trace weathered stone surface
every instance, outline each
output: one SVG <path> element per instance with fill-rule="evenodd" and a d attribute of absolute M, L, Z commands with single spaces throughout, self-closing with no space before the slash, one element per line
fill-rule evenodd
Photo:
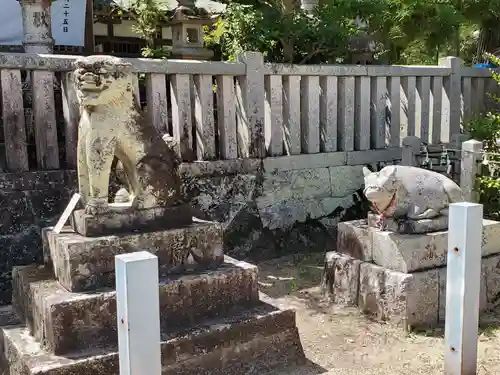
<path fill-rule="evenodd" d="M 86 214 L 84 210 L 78 210 L 74 211 L 71 217 L 71 224 L 75 232 L 83 236 L 92 237 L 117 234 L 120 233 L 128 233 L 179 228 L 190 225 L 193 221 L 192 217 L 193 211 L 189 205 L 183 204 L 177 206 L 167 207 L 157 207 L 146 209 L 131 209 L 123 211 L 117 211 L 94 215 Z"/>
<path fill-rule="evenodd" d="M 414 327 L 432 327 L 436 325 L 438 321 L 439 301 L 440 301 L 439 288 L 439 269 L 433 269 L 425 271 L 413 273 L 411 275 L 411 281 L 413 285 L 410 290 L 413 294 L 409 296 L 408 321 L 409 326 Z M 392 277 L 399 278 L 400 276 L 393 272 L 389 272 Z M 391 285 L 392 279 L 388 278 L 385 285 Z M 398 295 L 395 293 L 393 298 L 397 299 Z"/>
<path fill-rule="evenodd" d="M 278 214 L 272 213 L 272 206 L 266 207 L 264 218 L 283 217 L 273 222 L 280 226 L 273 229 L 264 226 L 255 199 L 262 194 L 262 159 L 248 159 L 232 161 L 181 163 L 183 196 L 186 201 L 206 216 L 201 219 L 219 221 L 222 227 L 225 253 L 240 259 L 266 259 L 303 250 L 318 251 L 334 250 L 336 239 L 336 221 L 366 217 L 366 209 L 359 210 L 360 203 L 351 195 L 345 197 L 299 198 L 276 205 Z M 55 224 L 77 186 L 76 171 L 42 171 L 22 173 L 6 173 L 0 175 L 0 193 L 7 193 L 4 211 L 0 210 L 0 224 L 5 220 L 10 221 L 0 228 L 0 246 L 3 250 L 0 259 L 0 303 L 9 303 L 11 296 L 11 266 L 30 264 L 34 262 L 42 263 L 42 245 L 40 237 L 41 228 Z M 22 190 L 26 197 L 19 200 L 20 204 L 8 205 Z M 300 167 L 300 158 L 314 155 L 294 155 L 293 168 Z M 330 160 L 336 155 L 329 155 L 321 168 L 331 168 Z M 340 206 L 335 207 L 337 198 L 341 201 Z M 111 197 L 116 190 L 115 186 L 111 192 Z"/>
<path fill-rule="evenodd" d="M 264 175 L 262 190 L 262 196 L 257 198 L 257 204 L 260 208 L 275 205 L 282 201 L 293 199 L 324 198 L 331 196 L 330 175 L 328 168 L 318 168 L 316 169 L 308 169 L 281 171 L 276 173 Z"/>
<path fill-rule="evenodd" d="M 361 261 L 348 256 L 333 252 L 326 253 L 322 284 L 325 291 L 328 292 L 333 302 L 344 305 L 356 305 L 358 301 L 358 295 Z"/>
<path fill-rule="evenodd" d="M 363 186 L 363 173 L 361 164 L 356 166 L 345 166 L 331 167 L 329 168 L 331 189 L 331 193 L 333 197 L 343 197 L 351 194 Z"/>
<path fill-rule="evenodd" d="M 402 272 L 412 272 L 418 270 L 445 266 L 447 260 L 448 232 L 437 232 L 422 234 L 399 234 L 387 231 L 382 231 L 373 229 L 372 236 L 373 262 L 381 266 L 390 269 Z M 500 222 L 496 222 L 489 220 L 483 220 L 483 239 L 482 256 L 500 252 Z"/>
<path fill-rule="evenodd" d="M 338 223 L 337 230 L 337 251 L 340 253 L 346 254 L 362 261 L 371 262 L 373 258 L 372 253 L 372 231 L 368 226 L 366 220 L 357 220 L 353 221 L 343 222 Z"/>
<path fill-rule="evenodd" d="M 66 291 L 57 281 L 53 279 L 47 269 L 35 265 L 14 268 L 14 289 L 13 307 L 17 314 L 28 327 L 31 333 L 39 342 L 43 342 L 47 350 L 59 355 L 86 349 L 90 345 L 95 346 L 112 344 L 116 346 L 116 307 L 115 292 L 111 290 L 102 290 L 97 292 L 75 293 Z M 250 264 L 226 257 L 226 262 L 217 270 L 188 275 L 181 275 L 162 279 L 159 287 L 161 319 L 160 323 L 163 330 L 195 325 L 208 318 L 217 316 L 222 317 L 227 316 L 236 306 L 240 308 L 253 306 L 259 301 L 257 281 L 257 267 Z"/>
<path fill-rule="evenodd" d="M 500 222 L 484 219 L 483 222 L 482 247 L 482 257 L 500 253 Z"/>
<path fill-rule="evenodd" d="M 386 269 L 370 263 L 363 262 L 360 267 L 360 281 L 358 306 L 364 313 L 382 321 L 388 321 L 408 327 L 418 327 L 435 326 L 438 321 L 439 296 L 438 287 L 438 270 L 431 270 L 413 274 L 406 274 Z"/>
<path fill-rule="evenodd" d="M 485 297 L 488 310 L 489 309 L 496 307 L 500 304 L 500 255 L 494 255 L 489 257 L 483 257 L 482 262 L 482 280 L 485 291 Z"/>
<path fill-rule="evenodd" d="M 328 197 L 330 198 L 304 199 L 291 199 L 279 202 L 273 205 L 264 207 L 259 207 L 259 215 L 262 222 L 263 226 L 272 230 L 280 228 L 290 228 L 297 222 L 302 223 L 310 219 L 316 219 L 327 216 L 340 207 L 342 209 L 351 206 L 353 202 L 352 196 L 349 195 L 341 198 Z"/>
<path fill-rule="evenodd" d="M 255 375 L 265 373 L 278 365 L 300 363 L 304 361 L 304 356 L 295 322 L 295 312 L 291 310 L 279 310 L 266 304 L 262 304 L 252 309 L 243 311 L 228 318 L 221 318 L 210 320 L 186 330 L 172 330 L 162 333 L 162 353 L 163 375 L 209 374 L 224 375 L 235 371 Z M 0 332 L 1 353 L 9 364 L 11 375 L 82 375 L 91 373 L 97 375 L 119 375 L 118 362 L 118 355 L 115 348 L 102 349 L 98 348 L 86 352 L 76 353 L 70 357 L 59 357 L 48 353 L 29 335 L 27 330 L 21 327 L 3 327 Z"/>
<path fill-rule="evenodd" d="M 413 234 L 420 234 L 440 231 L 444 228 L 448 227 L 448 216 L 440 216 L 434 219 L 408 220 L 403 220 L 397 221 L 391 218 L 386 218 L 374 213 L 369 213 L 368 218 L 368 224 L 370 227 L 379 229 L 385 231 L 391 231 L 396 233 Z"/>
<path fill-rule="evenodd" d="M 49 231 L 47 235 L 54 272 L 58 280 L 67 290 L 76 291 L 93 290 L 100 287 L 112 287 L 114 283 L 114 255 L 142 250 L 150 252 L 158 256 L 160 274 L 164 275 L 186 271 L 207 268 L 216 267 L 223 261 L 222 242 L 222 230 L 218 223 L 208 222 L 206 223 L 193 223 L 190 227 L 153 232 L 114 236 L 94 237 L 84 237 L 74 232 L 70 229 L 64 229 L 59 235 Z"/>

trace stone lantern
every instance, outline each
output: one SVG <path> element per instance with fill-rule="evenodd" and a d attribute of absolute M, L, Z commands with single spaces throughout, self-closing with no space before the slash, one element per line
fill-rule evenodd
<path fill-rule="evenodd" d="M 318 6 L 319 0 L 301 0 L 301 8 L 307 12 L 310 13 Z"/>
<path fill-rule="evenodd" d="M 49 54 L 53 53 L 54 41 L 51 30 L 51 17 L 50 0 L 18 0 L 22 9 L 23 31 L 24 35 L 23 44 L 25 53 L 40 53 Z"/>
<path fill-rule="evenodd" d="M 176 58 L 185 59 L 207 60 L 213 56 L 213 51 L 204 48 L 203 31 L 203 26 L 213 24 L 207 12 L 203 9 L 195 7 L 195 0 L 177 0 L 178 5 L 170 22 L 172 33 L 172 57 Z"/>

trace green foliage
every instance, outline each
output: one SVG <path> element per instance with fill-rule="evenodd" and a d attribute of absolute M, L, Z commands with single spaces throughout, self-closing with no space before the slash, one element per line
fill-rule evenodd
<path fill-rule="evenodd" d="M 479 193 L 479 203 L 483 204 L 485 217 L 496 220 L 500 220 L 500 146 L 499 142 L 500 138 L 500 112 L 487 112 L 489 113 L 477 116 L 464 124 L 464 130 L 469 133 L 472 138 L 483 142 L 483 150 L 487 153 L 484 161 L 481 167 L 481 172 L 476 181 L 476 189 Z M 492 78 L 500 85 L 500 75 L 492 70 Z M 494 56 L 488 55 L 488 57 L 494 64 L 499 64 L 500 60 Z"/>
<path fill-rule="evenodd" d="M 298 3 L 293 0 L 285 0 L 281 2 L 277 0 L 261 1 L 239 0 L 241 1 L 227 1 L 227 8 L 223 18 L 219 19 L 206 37 L 206 42 L 209 47 L 219 43 L 222 57 L 233 61 L 239 53 L 250 50 L 262 52 L 267 60 L 275 62 L 300 63 L 339 62 L 345 56 L 348 36 L 357 34 L 357 30 L 354 23 L 356 13 L 351 13 L 352 7 L 344 6 L 350 2 L 341 0 L 337 2 L 331 1 L 326 4 L 320 5 L 313 14 L 308 14 L 301 9 Z M 343 13 L 343 17 L 338 16 Z"/>
<path fill-rule="evenodd" d="M 207 45 L 214 49 L 216 55 L 224 59 L 234 59 L 237 54 L 246 50 L 262 51 L 268 61 L 298 63 L 344 62 L 348 50 L 349 38 L 354 35 L 371 35 L 376 43 L 376 55 L 381 62 L 404 64 L 436 64 L 440 56 L 459 55 L 469 64 L 477 50 L 477 31 L 489 24 L 489 29 L 495 29 L 500 17 L 500 0 L 427 0 L 423 1 L 409 0 L 320 0 L 317 10 L 309 15 L 300 10 L 300 0 L 218 0 L 228 6 L 225 14 L 209 32 L 206 38 Z M 366 29 L 360 30 L 355 23 L 356 16 L 360 16 L 367 25 Z"/>
<path fill-rule="evenodd" d="M 146 47 L 141 50 L 143 57 L 152 58 L 164 58 L 168 57 L 170 52 L 162 46 L 158 47 L 155 42 L 157 33 L 161 26 L 162 22 L 166 21 L 167 19 L 166 9 L 164 7 L 164 2 L 161 0 L 131 0 L 129 6 L 126 12 L 134 21 L 132 29 L 139 36 L 146 41 Z M 125 10 L 117 7 L 113 11 L 121 16 L 125 13 Z"/>

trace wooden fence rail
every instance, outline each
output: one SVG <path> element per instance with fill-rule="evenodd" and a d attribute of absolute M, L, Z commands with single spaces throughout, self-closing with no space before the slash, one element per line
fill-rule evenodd
<path fill-rule="evenodd" d="M 261 53 L 247 52 L 240 56 L 236 63 L 169 60 L 130 59 L 138 75 L 135 91 L 137 99 L 143 104 L 151 122 L 163 133 L 169 132 L 180 141 L 182 158 L 189 160 L 194 154 L 196 160 L 221 160 L 343 151 L 357 151 L 398 147 L 405 136 L 417 136 L 429 143 L 448 142 L 460 132 L 461 121 L 494 105 L 485 93 L 497 90 L 488 70 L 462 67 L 459 58 L 444 58 L 438 66 L 358 66 L 265 64 Z M 5 149 L 4 170 L 14 172 L 41 169 L 76 168 L 76 144 L 79 109 L 71 77 L 72 64 L 78 56 L 12 54 L 0 54 L 0 72 L 2 129 L 0 143 Z"/>

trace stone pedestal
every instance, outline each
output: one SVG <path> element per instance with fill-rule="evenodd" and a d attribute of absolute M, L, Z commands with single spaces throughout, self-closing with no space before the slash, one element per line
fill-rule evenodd
<path fill-rule="evenodd" d="M 327 253 L 323 282 L 326 292 L 330 295 L 333 302 L 358 306 L 366 314 L 376 319 L 416 328 L 433 327 L 443 322 L 445 318 L 446 290 L 446 271 L 448 231 L 422 234 L 398 234 L 391 231 L 383 231 L 370 225 L 375 218 L 369 217 L 369 219 L 338 223 L 338 233 L 337 252 Z M 500 294 L 500 222 L 483 219 L 482 272 L 480 306 L 481 311 L 494 307 Z"/>
<path fill-rule="evenodd" d="M 258 294 L 258 267 L 223 256 L 222 233 L 219 223 L 196 221 L 178 228 L 168 228 L 156 231 L 85 237 L 66 226 L 58 235 L 49 228 L 43 229 L 44 265 L 16 266 L 13 271 L 13 309 L 21 324 L 0 327 L 3 360 L 10 368 L 10 375 L 64 375 L 69 374 L 118 375 L 117 328 L 114 262 L 114 255 L 145 249 L 158 256 L 160 271 L 159 297 L 163 374 L 191 374 L 265 373 L 280 365 L 304 361 L 304 356 L 295 322 L 295 312 L 274 307 L 265 296 Z"/>
<path fill-rule="evenodd" d="M 50 0 L 18 0 L 22 9 L 22 15 L 24 35 L 23 45 L 25 53 L 32 53 L 49 54 L 53 53 L 54 41 L 51 30 L 51 23 Z"/>

